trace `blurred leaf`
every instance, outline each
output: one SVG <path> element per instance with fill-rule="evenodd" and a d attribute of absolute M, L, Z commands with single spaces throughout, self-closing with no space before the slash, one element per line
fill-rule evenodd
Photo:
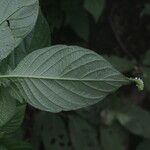
<path fill-rule="evenodd" d="M 150 67 L 144 67 L 143 70 L 144 82 L 146 89 L 150 91 Z"/>
<path fill-rule="evenodd" d="M 104 9 L 105 5 L 105 0 L 85 0 L 84 5 L 84 6 L 87 10 L 88 12 L 89 10 L 89 14 L 90 12 L 93 16 L 95 20 L 95 21 L 99 21 L 98 20 L 102 13 Z"/>
<path fill-rule="evenodd" d="M 20 102 L 20 103 L 24 103 L 24 101 L 23 97 L 20 93 L 18 88 L 13 84 L 11 84 L 10 89 L 10 93 L 12 97 Z"/>
<path fill-rule="evenodd" d="M 67 14 L 67 22 L 78 35 L 79 36 L 85 40 L 87 41 L 89 36 L 89 20 L 87 14 L 83 11 L 81 9 L 81 11 L 77 9 L 74 13 L 73 11 L 72 14 L 70 13 Z"/>
<path fill-rule="evenodd" d="M 142 136 L 146 138 L 150 138 L 150 130 L 149 126 L 150 122 L 150 113 L 144 110 L 138 106 L 131 104 L 125 104 L 117 102 L 113 107 L 113 112 L 117 113 L 116 114 L 116 117 L 121 124 L 122 125 L 126 128 L 132 133 L 137 135 Z"/>
<path fill-rule="evenodd" d="M 107 109 L 103 109 L 105 110 L 102 110 L 100 114 L 101 118 L 101 120 L 103 123 L 103 124 L 108 126 L 112 125 L 114 121 L 116 118 L 115 113 L 114 112 Z"/>
<path fill-rule="evenodd" d="M 117 56 L 111 55 L 110 57 L 106 56 L 104 56 L 106 60 L 108 60 L 115 68 L 121 72 L 124 72 L 129 71 L 134 68 L 135 64 L 134 62 L 129 60 L 125 58 L 122 58 Z"/>
<path fill-rule="evenodd" d="M 0 74 L 5 74 L 7 72 L 8 68 L 8 64 L 6 59 L 5 59 L 1 61 L 0 64 Z"/>
<path fill-rule="evenodd" d="M 67 0 L 63 1 L 65 0 L 40 0 L 40 2 L 41 8 L 45 8 L 43 9 L 42 10 L 46 16 L 46 18 L 50 26 L 50 29 L 53 33 L 54 29 L 60 29 L 61 26 L 63 22 L 63 18 L 64 16 L 61 6 L 60 8 L 61 1 L 65 2 Z"/>
<path fill-rule="evenodd" d="M 143 65 L 145 65 L 143 68 L 143 74 L 145 87 L 148 88 L 146 89 L 150 91 L 150 49 L 148 52 L 147 50 L 147 54 L 146 52 L 144 59 L 143 57 Z"/>
<path fill-rule="evenodd" d="M 85 10 L 83 9 L 81 1 L 78 0 L 74 1 L 67 0 L 63 1 L 62 5 L 64 12 L 65 10 L 66 18 L 66 24 L 71 26 L 71 27 L 77 34 L 79 36 L 85 40 L 87 41 L 88 40 L 89 32 L 89 19 L 87 14 Z"/>
<path fill-rule="evenodd" d="M 7 149 L 5 150 L 34 150 L 33 146 L 32 146 L 28 143 L 18 140 L 15 140 L 11 138 L 9 139 L 3 139 L 0 141 L 0 145 L 6 146 L 5 147 L 5 149 L 3 150 Z"/>
<path fill-rule="evenodd" d="M 0 98 L 1 96 L 0 101 L 0 129 L 12 118 L 15 113 L 16 109 L 16 103 L 14 99 L 10 96 L 8 92 L 8 88 L 4 88 L 4 90 L 1 86 L 0 88 Z"/>
<path fill-rule="evenodd" d="M 150 140 L 146 140 L 142 142 L 138 145 L 136 150 L 150 150 Z"/>
<path fill-rule="evenodd" d="M 126 150 L 127 146 L 126 141 L 128 137 L 127 138 L 127 133 L 125 132 L 123 128 L 121 128 L 118 124 L 114 124 L 113 126 L 104 127 L 102 126 L 100 130 L 101 139 L 101 143 L 103 150 Z"/>
<path fill-rule="evenodd" d="M 47 117 L 46 118 L 46 113 L 41 111 L 42 112 L 37 112 L 34 117 L 33 130 L 31 137 L 32 135 L 32 143 L 34 143 L 35 148 L 38 149 L 38 146 L 39 148 L 42 140 L 42 136 L 41 136 L 45 123 L 45 121 Z"/>
<path fill-rule="evenodd" d="M 51 45 L 51 34 L 50 30 L 49 25 L 46 19 L 43 15 L 41 11 L 40 10 L 36 25 L 35 26 L 31 34 L 32 34 L 32 36 L 29 47 L 27 49 L 28 53 L 29 53 L 35 50 L 42 48 L 47 47 Z M 26 40 L 27 42 L 27 37 Z"/>
<path fill-rule="evenodd" d="M 8 150 L 4 145 L 0 144 L 0 150 Z"/>
<path fill-rule="evenodd" d="M 143 59 L 143 64 L 146 65 L 150 65 L 150 50 L 148 50 L 147 53 L 146 53 L 144 58 Z"/>
<path fill-rule="evenodd" d="M 71 149 L 69 142 L 69 141 L 66 128 L 65 125 L 65 124 L 61 117 L 54 115 L 50 115 L 48 116 L 47 117 L 47 122 L 45 122 L 45 126 L 44 126 L 42 134 L 43 139 L 43 143 L 46 150 L 54 149 L 55 150 L 67 150 Z"/>
<path fill-rule="evenodd" d="M 4 137 L 5 136 L 9 136 L 19 128 L 24 118 L 24 116 L 26 105 L 20 105 L 22 106 L 17 106 L 15 113 L 9 120 L 6 124 L 1 127 L 0 128 L 0 133 L 2 133 Z"/>
<path fill-rule="evenodd" d="M 84 120 L 76 116 L 70 116 L 69 119 L 69 128 L 72 144 L 73 144 L 74 150 L 100 150 L 99 142 L 98 141 L 98 137 L 95 129 L 89 124 Z"/>
<path fill-rule="evenodd" d="M 97 108 L 97 105 L 92 105 L 94 106 L 89 106 L 89 107 L 77 110 L 76 113 L 86 120 L 87 120 L 91 123 L 95 125 L 99 125 L 100 121 L 99 116 L 99 112 Z"/>
<path fill-rule="evenodd" d="M 68 134 L 66 128 L 65 123 L 61 117 L 57 114 L 58 115 L 47 113 L 41 112 L 43 113 L 38 114 L 38 116 L 36 116 L 36 118 L 34 126 L 34 135 L 33 139 L 36 143 L 36 144 L 38 148 L 41 138 L 45 149 L 46 150 L 71 150 L 71 146 L 69 140 Z"/>
<path fill-rule="evenodd" d="M 141 14 L 142 15 L 150 15 L 150 4 L 148 3 L 146 4 L 145 4 L 144 8 Z"/>

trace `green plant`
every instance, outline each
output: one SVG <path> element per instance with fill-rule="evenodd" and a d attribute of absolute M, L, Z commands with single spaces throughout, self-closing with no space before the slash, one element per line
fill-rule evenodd
<path fill-rule="evenodd" d="M 22 150 L 31 149 L 33 148 L 27 143 L 13 139 L 15 131 L 19 128 L 23 120 L 27 103 L 38 109 L 44 111 L 56 113 L 57 112 L 75 110 L 92 105 L 99 102 L 111 93 L 114 92 L 122 86 L 127 85 L 133 82 L 138 86 L 139 90 L 143 90 L 144 86 L 143 81 L 139 78 L 129 78 L 124 75 L 115 69 L 108 61 L 98 54 L 88 49 L 76 46 L 57 45 L 51 46 L 49 26 L 40 9 L 38 0 L 6 0 L 0 0 L 0 73 L 1 71 L 0 80 L 0 149 Z M 95 146 L 95 150 L 99 146 L 94 129 L 84 121 L 78 117 L 70 118 L 69 117 L 72 142 L 77 150 L 81 140 L 77 141 L 75 140 L 76 131 L 81 134 L 81 138 L 85 138 L 84 134 L 81 133 L 84 128 L 88 131 L 88 136 L 92 136 L 90 142 Z M 127 110 L 119 110 L 120 106 L 108 108 L 108 114 L 114 114 L 108 122 L 110 123 L 115 117 L 121 124 L 123 126 L 136 133 L 133 129 L 130 125 L 126 125 L 126 120 L 128 123 L 128 114 L 124 114 Z M 97 21 L 103 10 L 105 2 L 106 1 L 102 0 L 100 5 L 96 5 L 96 0 L 92 7 L 90 0 L 86 0 L 84 6 L 94 17 L 95 21 Z M 71 20 L 71 13 L 67 13 L 67 24 L 70 24 L 81 37 L 86 40 L 88 39 L 88 35 L 80 32 L 75 24 L 77 20 Z M 44 113 L 41 114 L 41 120 L 47 124 L 42 132 L 42 136 L 52 139 L 48 134 L 46 137 L 49 122 L 45 122 L 46 118 Z M 58 126 L 60 122 L 61 127 L 65 126 L 61 118 L 53 116 L 50 120 L 55 123 L 55 118 L 59 123 L 53 126 Z M 146 115 L 146 113 L 131 106 L 129 109 L 133 111 L 131 113 L 141 112 L 141 114 Z M 101 129 L 103 137 L 103 143 L 106 142 L 105 138 L 107 138 L 107 130 Z M 125 61 L 125 64 L 131 63 L 123 59 L 119 59 L 115 57 L 110 57 L 116 59 L 111 62 Z M 47 144 L 48 140 L 44 140 L 47 149 L 56 149 L 57 146 L 53 148 Z M 115 139 L 121 127 L 119 126 L 114 134 Z M 138 134 L 148 137 L 150 136 L 143 132 L 137 133 Z M 71 11 L 68 7 L 64 7 L 63 11 L 66 12 Z M 83 145 L 80 149 L 89 149 Z M 121 67 L 122 71 L 126 71 L 126 65 L 125 68 Z M 84 10 L 83 13 L 83 19 L 86 16 Z M 53 131 L 49 131 L 53 136 Z M 96 10 L 94 4 L 98 7 Z M 122 105 L 118 101 L 118 105 Z M 65 135 L 67 131 L 63 131 Z M 130 66 L 132 69 L 132 62 Z M 65 1 L 63 4 L 66 6 Z M 77 121 L 79 124 L 75 124 Z"/>

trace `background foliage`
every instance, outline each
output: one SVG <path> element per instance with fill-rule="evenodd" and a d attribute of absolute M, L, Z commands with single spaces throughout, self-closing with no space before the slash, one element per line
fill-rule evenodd
<path fill-rule="evenodd" d="M 144 92 L 139 92 L 133 85 L 124 87 L 97 104 L 87 108 L 75 111 L 63 112 L 55 114 L 42 112 L 31 107 L 27 106 L 25 117 L 24 118 L 25 109 L 25 105 L 20 105 L 14 100 L 10 101 L 9 96 L 3 89 L 0 89 L 1 99 L 8 97 L 6 110 L 5 108 L 6 105 L 0 101 L 0 106 L 3 105 L 2 114 L 1 112 L 0 117 L 5 119 L 0 121 L 0 150 L 86 150 L 150 150 L 150 144 L 150 63 L 150 4 L 148 1 L 134 0 L 133 1 L 127 0 L 77 0 L 41 0 L 40 3 L 41 8 L 36 25 L 30 34 L 28 34 L 21 44 L 13 51 L 9 57 L 0 63 L 1 73 L 6 72 L 8 63 L 13 70 L 17 65 L 26 55 L 35 50 L 41 48 L 56 44 L 60 44 L 77 45 L 91 49 L 102 55 L 118 70 L 128 76 L 142 77 L 145 82 L 145 88 Z M 19 97 L 16 90 L 14 97 Z M 7 114 L 7 118 L 1 115 L 3 114 Z M 15 105 L 14 109 L 10 108 Z M 18 98 L 22 101 L 24 99 Z"/>

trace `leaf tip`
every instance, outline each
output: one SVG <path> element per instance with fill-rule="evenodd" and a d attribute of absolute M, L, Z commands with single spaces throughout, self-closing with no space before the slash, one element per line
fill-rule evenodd
<path fill-rule="evenodd" d="M 144 83 L 142 79 L 137 77 L 133 78 L 130 78 L 129 80 L 136 83 L 137 88 L 138 86 L 139 91 L 143 91 L 144 89 Z"/>

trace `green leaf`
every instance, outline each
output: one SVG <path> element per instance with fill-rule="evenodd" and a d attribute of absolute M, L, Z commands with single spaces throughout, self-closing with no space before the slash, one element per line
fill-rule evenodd
<path fill-rule="evenodd" d="M 16 47 L 20 44 L 22 40 L 26 35 L 30 33 L 36 22 L 37 17 L 38 15 L 38 11 L 39 7 L 38 0 L 21 0 L 23 1 L 17 0 L 14 1 L 10 0 L 1 0 L 0 3 L 0 61 L 9 55 L 11 51 L 13 51 L 15 47 Z"/>
<path fill-rule="evenodd" d="M 97 109 L 97 105 L 93 105 L 90 107 L 86 108 L 77 110 L 76 113 L 83 118 L 92 124 L 97 125 L 99 125 L 100 121 L 99 116 L 99 110 Z"/>
<path fill-rule="evenodd" d="M 136 150 L 150 150 L 150 140 L 145 140 L 138 145 Z"/>
<path fill-rule="evenodd" d="M 37 150 L 39 146 L 42 141 L 45 150 L 70 150 L 70 144 L 68 135 L 66 126 L 64 121 L 62 117 L 59 116 L 59 114 L 53 114 L 42 112 L 40 112 L 40 113 L 36 115 L 34 125 L 34 129 L 32 135 L 33 136 L 32 140 L 36 146 L 37 148 L 36 147 Z"/>
<path fill-rule="evenodd" d="M 96 150 L 100 149 L 100 148 L 97 136 L 96 130 L 89 124 L 84 120 L 76 116 L 70 116 L 69 123 L 69 128 L 72 144 L 75 150 Z"/>
<path fill-rule="evenodd" d="M 80 10 L 76 9 L 75 11 L 71 11 L 70 13 L 67 13 L 67 24 L 69 24 L 74 31 L 75 31 L 77 35 L 86 41 L 88 40 L 89 34 L 89 22 L 90 24 L 88 16 L 84 10 Z"/>
<path fill-rule="evenodd" d="M 149 60 L 150 56 L 150 50 L 148 50 L 143 59 L 143 64 L 146 65 L 150 65 L 150 58 Z"/>
<path fill-rule="evenodd" d="M 4 145 L 0 144 L 0 150 L 7 150 L 7 149 Z"/>
<path fill-rule="evenodd" d="M 18 66 L 13 72 L 8 75 L 0 76 L 0 79 L 8 79 L 14 83 L 19 90 L 22 96 L 27 102 L 33 106 L 42 110 L 53 112 L 65 111 L 78 109 L 84 107 L 97 103 L 105 97 L 110 93 L 115 91 L 121 86 L 129 83 L 129 80 L 115 69 L 106 60 L 96 53 L 86 49 L 80 47 L 74 46 L 57 45 L 51 47 L 38 50 L 28 55 Z"/>
<path fill-rule="evenodd" d="M 150 58 L 149 60 L 150 56 L 150 50 L 148 50 L 143 59 L 143 65 L 145 65 L 143 68 L 143 72 L 144 82 L 146 89 L 150 91 Z"/>
<path fill-rule="evenodd" d="M 0 89 L 0 98 L 1 96 L 0 101 L 0 128 L 6 124 L 12 117 L 15 113 L 16 107 L 16 103 L 14 99 L 12 98 L 11 97 L 8 92 L 8 89 L 6 88 L 2 89 L 1 87 Z"/>
<path fill-rule="evenodd" d="M 103 127 L 102 126 L 100 130 L 101 138 L 101 143 L 103 150 L 126 150 L 126 145 L 124 144 L 127 139 L 127 135 L 125 131 L 117 124 L 112 125 L 114 126 Z"/>
<path fill-rule="evenodd" d="M 64 22 L 64 11 L 63 13 L 61 5 L 62 1 L 64 4 L 67 0 L 63 1 L 62 0 L 58 1 L 54 0 L 45 0 L 40 2 L 41 8 L 49 8 L 47 9 L 43 9 L 43 10 L 46 15 L 47 13 L 46 18 L 50 26 L 50 30 L 53 32 L 56 29 L 60 29 L 62 25 Z M 73 0 L 72 2 L 74 2 Z"/>
<path fill-rule="evenodd" d="M 66 17 L 66 21 L 65 23 L 71 27 L 75 32 L 78 36 L 87 41 L 89 36 L 89 22 L 90 24 L 88 16 L 86 12 L 83 8 L 80 0 L 73 1 L 67 0 L 64 1 L 62 1 L 62 9 L 64 10 Z"/>
<path fill-rule="evenodd" d="M 41 11 L 40 10 L 36 25 L 35 26 L 33 30 L 23 41 L 15 50 L 11 55 L 8 61 L 5 61 L 7 60 L 1 62 L 0 69 L 2 72 L 3 73 L 7 71 L 8 69 L 8 64 L 12 67 L 10 68 L 15 68 L 22 59 L 28 54 L 33 51 L 37 48 L 41 48 L 47 46 L 49 46 L 51 42 L 50 41 L 50 31 L 49 26 L 46 20 Z M 11 90 L 11 94 L 13 97 L 21 102 L 23 102 L 23 98 L 19 95 L 18 89 L 14 88 L 13 84 Z M 44 29 L 43 27 L 44 25 Z"/>
<path fill-rule="evenodd" d="M 49 149 L 56 150 L 67 150 L 71 149 L 69 143 L 69 139 L 66 128 L 65 123 L 62 118 L 57 115 L 58 116 L 54 115 L 48 114 L 46 116 L 46 120 L 44 122 L 45 125 L 44 125 L 42 133 L 42 138 L 45 149 L 46 150 L 51 150 Z"/>
<path fill-rule="evenodd" d="M 132 70 L 134 68 L 135 64 L 134 62 L 129 60 L 125 58 L 122 58 L 117 56 L 111 55 L 110 57 L 106 56 L 103 57 L 110 62 L 115 68 L 121 72 L 124 72 Z"/>
<path fill-rule="evenodd" d="M 150 4 L 148 3 L 146 4 L 145 4 L 144 8 L 141 14 L 142 16 L 145 15 L 150 15 Z"/>
<path fill-rule="evenodd" d="M 18 140 L 17 140 L 10 138 L 11 139 L 7 138 L 9 139 L 2 139 L 0 142 L 0 147 L 1 145 L 6 147 L 5 148 L 4 150 L 6 149 L 7 150 L 34 150 L 33 145 L 32 147 L 29 143 Z"/>
<path fill-rule="evenodd" d="M 150 67 L 144 67 L 143 70 L 144 82 L 146 89 L 150 91 Z"/>
<path fill-rule="evenodd" d="M 6 60 L 4 60 L 0 62 L 0 74 L 5 74 L 7 72 L 8 68 L 8 64 Z"/>
<path fill-rule="evenodd" d="M 20 102 L 20 103 L 24 103 L 24 100 L 21 94 L 20 93 L 18 88 L 13 84 L 10 86 L 10 93 L 12 97 Z"/>
<path fill-rule="evenodd" d="M 15 113 L 9 120 L 9 121 L 2 126 L 0 128 L 0 134 L 3 134 L 3 136 L 8 136 L 16 131 L 20 126 L 24 118 L 24 116 L 26 105 L 20 105 L 22 106 L 17 106 Z"/>
<path fill-rule="evenodd" d="M 9 65 L 13 68 L 15 68 L 22 59 L 31 52 L 35 51 L 34 50 L 49 46 L 51 45 L 51 36 L 49 26 L 46 20 L 41 11 L 39 11 L 39 14 L 36 25 L 35 26 L 31 33 L 27 36 L 26 37 L 23 41 L 15 50 L 11 55 L 9 59 Z"/>
<path fill-rule="evenodd" d="M 98 20 L 102 13 L 105 6 L 105 0 L 85 0 L 84 5 L 84 6 L 87 10 L 88 12 L 89 10 L 89 14 L 90 12 L 93 16 L 95 20 L 95 21 L 99 21 Z"/>
<path fill-rule="evenodd" d="M 116 114 L 116 117 L 121 124 L 131 132 L 134 134 L 145 137 L 146 138 L 150 138 L 150 130 L 149 126 L 150 122 L 150 113 L 135 105 L 131 104 L 123 105 L 125 104 L 119 104 L 118 102 L 118 105 L 116 104 L 113 109 L 113 110 Z"/>
<path fill-rule="evenodd" d="M 47 47 L 51 45 L 51 34 L 50 30 L 49 25 L 46 19 L 42 13 L 40 10 L 36 25 L 35 26 L 31 34 L 32 34 L 32 37 L 28 48 L 27 49 L 28 53 L 41 48 Z M 27 41 L 28 36 L 26 39 Z"/>

